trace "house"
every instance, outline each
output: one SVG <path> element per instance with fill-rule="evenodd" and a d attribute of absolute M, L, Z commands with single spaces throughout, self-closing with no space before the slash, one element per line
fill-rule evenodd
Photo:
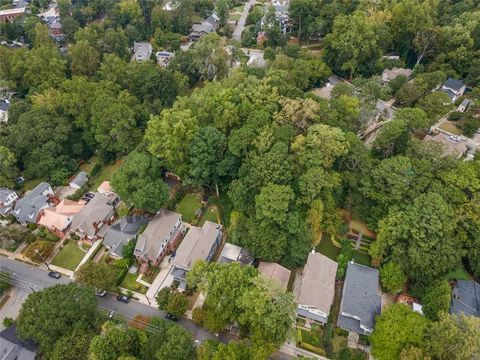
<path fill-rule="evenodd" d="M 58 235 L 63 235 L 66 228 L 71 224 L 72 220 L 76 214 L 80 212 L 85 206 L 85 204 L 81 202 L 76 202 L 68 199 L 64 199 L 59 203 L 56 206 L 43 209 L 37 224 L 44 226 L 50 230 L 62 233 Z"/>
<path fill-rule="evenodd" d="M 334 75 L 333 75 L 328 78 L 328 80 L 322 88 L 317 88 L 312 91 L 314 94 L 322 98 L 329 100 L 331 99 L 331 95 L 332 91 L 336 85 L 343 82 L 350 85 L 348 82 L 345 82 L 340 78 Z"/>
<path fill-rule="evenodd" d="M 141 264 L 140 268 L 140 272 L 145 273 L 148 269 L 150 265 L 155 266 L 159 264 L 167 252 L 173 252 L 178 241 L 180 239 L 183 228 L 181 216 L 180 214 L 164 209 L 161 209 L 148 224 L 143 233 L 139 235 L 136 245 L 134 254 Z"/>
<path fill-rule="evenodd" d="M 447 135 L 441 132 L 435 133 L 427 134 L 422 141 L 426 142 L 428 141 L 432 141 L 441 143 L 443 148 L 443 156 L 451 156 L 459 160 L 468 150 L 467 146 L 465 141 L 464 141 L 458 137 L 450 135 Z"/>
<path fill-rule="evenodd" d="M 10 22 L 14 20 L 16 18 L 25 14 L 26 12 L 26 8 L 24 7 L 20 7 L 22 8 L 15 8 L 11 9 L 3 10 L 0 11 L 0 22 Z"/>
<path fill-rule="evenodd" d="M 179 288 L 184 290 L 186 286 L 186 273 L 191 270 L 196 261 L 202 260 L 210 262 L 221 244 L 223 238 L 221 225 L 207 220 L 202 227 L 191 226 L 176 252 L 172 262 L 173 267 L 170 274 L 180 283 Z"/>
<path fill-rule="evenodd" d="M 49 24 L 50 35 L 53 37 L 55 37 L 63 35 L 62 25 L 61 24 L 60 20 L 57 19 Z"/>
<path fill-rule="evenodd" d="M 113 224 L 109 228 L 106 233 L 103 244 L 109 251 L 110 255 L 117 258 L 122 258 L 123 247 L 138 234 L 142 227 L 148 224 L 148 218 L 141 216 L 126 216 L 119 219 Z"/>
<path fill-rule="evenodd" d="M 289 16 L 288 12 L 289 8 L 289 0 L 274 0 L 270 3 L 266 3 L 264 9 L 264 15 L 260 21 L 260 26 L 262 30 L 265 30 L 266 26 L 271 26 L 267 22 L 267 15 L 270 6 L 274 6 L 275 18 L 276 22 L 278 23 L 284 35 L 286 34 L 289 26 Z"/>
<path fill-rule="evenodd" d="M 410 296 L 405 294 L 400 294 L 395 302 L 399 303 L 404 304 L 408 306 L 412 309 L 412 311 L 416 312 L 422 315 L 424 315 L 423 311 L 423 307 L 417 300 Z"/>
<path fill-rule="evenodd" d="M 305 322 L 304 326 L 310 328 L 313 323 L 321 324 L 325 324 L 328 320 L 331 306 L 333 302 L 335 291 L 335 280 L 338 264 L 329 258 L 319 253 L 312 252 L 309 255 L 301 276 L 298 294 L 296 299 L 298 304 L 297 311 L 297 318 Z"/>
<path fill-rule="evenodd" d="M 132 60 L 137 61 L 144 61 L 149 60 L 152 54 L 153 49 L 151 44 L 148 42 L 134 42 L 133 53 Z"/>
<path fill-rule="evenodd" d="M 0 122 L 8 122 L 8 110 L 10 106 L 10 101 L 6 99 L 0 99 Z"/>
<path fill-rule="evenodd" d="M 243 265 L 250 265 L 253 263 L 254 259 L 249 252 L 245 249 L 239 246 L 225 242 L 221 252 L 217 260 L 218 263 L 226 263 L 237 262 Z"/>
<path fill-rule="evenodd" d="M 173 53 L 166 51 L 160 51 L 156 53 L 156 57 L 158 65 L 162 67 L 167 67 L 170 60 L 174 57 L 174 53 Z"/>
<path fill-rule="evenodd" d="M 98 193 L 109 196 L 114 195 L 116 195 L 115 194 L 111 186 L 110 181 L 103 181 L 97 189 Z"/>
<path fill-rule="evenodd" d="M 258 268 L 258 269 L 262 276 L 268 279 L 271 279 L 282 287 L 286 292 L 288 285 L 290 279 L 291 271 L 284 267 L 276 263 L 266 262 L 260 262 Z"/>
<path fill-rule="evenodd" d="M 189 36 L 192 41 L 197 41 L 203 36 L 210 33 L 214 32 L 218 29 L 219 25 L 219 17 L 214 13 L 200 23 L 193 24 L 192 29 Z"/>
<path fill-rule="evenodd" d="M 466 86 L 463 81 L 450 78 L 444 83 L 440 91 L 445 92 L 450 98 L 452 103 L 456 101 L 457 98 L 463 95 L 466 89 Z"/>
<path fill-rule="evenodd" d="M 38 347 L 33 341 L 29 340 L 22 340 L 17 337 L 16 326 L 17 325 L 13 325 L 0 332 L 0 360 L 33 360 L 36 358 L 36 354 Z"/>
<path fill-rule="evenodd" d="M 397 68 L 395 67 L 391 69 L 385 69 L 382 73 L 382 82 L 384 83 L 388 83 L 392 80 L 401 75 L 405 76 L 409 80 L 413 73 L 413 70 L 406 68 Z"/>
<path fill-rule="evenodd" d="M 268 37 L 265 31 L 260 31 L 257 36 L 256 41 L 257 45 L 263 45 L 268 39 Z"/>
<path fill-rule="evenodd" d="M 21 199 L 16 202 L 12 215 L 22 224 L 32 223 L 36 223 L 40 214 L 43 209 L 50 207 L 50 199 L 54 194 L 53 190 L 49 184 L 45 182 L 42 182 Z"/>
<path fill-rule="evenodd" d="M 74 217 L 71 224 L 71 231 L 75 232 L 79 237 L 85 240 L 92 241 L 96 240 L 101 237 L 102 239 L 106 232 L 108 224 L 114 219 L 115 211 L 114 204 L 117 198 L 99 194 L 95 194 L 94 198 L 82 209 Z"/>
<path fill-rule="evenodd" d="M 337 326 L 345 330 L 358 334 L 371 335 L 374 329 L 375 317 L 381 313 L 381 296 L 377 293 L 379 286 L 379 270 L 352 262 L 348 262 L 339 314 L 337 322 Z"/>
<path fill-rule="evenodd" d="M 0 188 L 0 216 L 8 216 L 14 206 L 16 201 L 20 199 L 19 198 L 16 192 L 12 190 L 5 188 Z"/>
<path fill-rule="evenodd" d="M 472 101 L 468 99 L 464 99 L 460 104 L 457 109 L 457 111 L 462 112 L 462 113 L 466 111 L 469 106 L 471 102 Z"/>
<path fill-rule="evenodd" d="M 480 284 L 473 280 L 457 280 L 455 285 L 452 291 L 452 297 L 450 309 L 450 314 L 455 314 L 464 313 L 465 315 L 472 316 L 480 317 Z"/>
<path fill-rule="evenodd" d="M 262 50 L 246 49 L 242 49 L 245 54 L 249 57 L 247 64 L 249 66 L 261 67 L 265 67 L 267 64 L 266 60 L 264 58 L 264 51 Z"/>
<path fill-rule="evenodd" d="M 75 189 L 79 189 L 83 187 L 88 181 L 88 179 L 87 175 L 84 171 L 80 171 L 69 183 L 69 186 Z"/>

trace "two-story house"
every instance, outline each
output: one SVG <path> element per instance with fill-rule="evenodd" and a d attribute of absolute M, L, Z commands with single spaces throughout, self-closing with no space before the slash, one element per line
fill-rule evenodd
<path fill-rule="evenodd" d="M 50 207 L 50 199 L 54 194 L 53 190 L 49 184 L 45 182 L 42 182 L 21 199 L 16 202 L 14 209 L 12 213 L 15 217 L 17 221 L 24 225 L 28 223 L 36 223 L 40 214 L 43 209 Z"/>
<path fill-rule="evenodd" d="M 39 218 L 38 224 L 44 226 L 58 235 L 63 236 L 65 230 L 71 223 L 75 215 L 81 211 L 85 206 L 85 204 L 81 202 L 76 202 L 68 199 L 64 199 L 59 203 L 55 206 L 43 209 Z"/>
<path fill-rule="evenodd" d="M 76 233 L 81 239 L 93 242 L 99 238 L 103 238 L 104 237 L 110 223 L 114 220 L 115 214 L 115 207 L 116 197 L 108 196 L 96 193 L 92 200 L 75 215 L 71 223 L 71 231 Z"/>
<path fill-rule="evenodd" d="M 0 188 L 0 216 L 5 216 L 9 215 L 12 210 L 14 206 L 16 201 L 20 199 L 19 198 L 16 192 L 12 190 L 5 188 Z"/>
<path fill-rule="evenodd" d="M 123 250 L 124 246 L 136 236 L 144 226 L 145 228 L 148 223 L 148 218 L 134 215 L 135 216 L 125 216 L 119 219 L 113 224 L 111 225 L 106 233 L 103 244 L 109 251 L 110 255 L 116 258 L 123 258 Z"/>
<path fill-rule="evenodd" d="M 466 89 L 466 85 L 463 81 L 450 78 L 444 83 L 440 91 L 445 92 L 450 98 L 452 103 L 456 101 L 459 97 L 463 95 Z"/>
<path fill-rule="evenodd" d="M 222 232 L 222 226 L 216 223 L 206 221 L 202 227 L 191 226 L 189 230 L 176 252 L 172 262 L 173 266 L 171 270 L 171 274 L 179 283 L 178 289 L 185 289 L 186 285 L 186 275 L 197 261 L 202 260 L 210 262 L 221 244 L 223 239 Z"/>
<path fill-rule="evenodd" d="M 311 325 L 315 323 L 320 324 L 325 324 L 328 319 L 335 292 L 335 278 L 338 264 L 329 258 L 319 253 L 312 252 L 309 255 L 305 266 L 302 273 L 300 287 L 297 298 L 298 307 L 297 310 L 297 321 L 307 328 L 311 328 Z"/>
<path fill-rule="evenodd" d="M 148 224 L 144 231 L 138 237 L 134 253 L 136 257 L 141 264 L 139 272 L 144 273 L 148 270 L 149 266 L 155 266 L 159 264 L 165 255 L 169 252 L 173 252 L 178 241 L 181 237 L 183 228 L 181 214 L 176 213 L 165 209 L 161 209 Z"/>
<path fill-rule="evenodd" d="M 381 296 L 377 293 L 379 286 L 379 270 L 351 262 L 347 266 L 340 309 L 337 322 L 337 326 L 343 329 L 354 333 L 366 335 L 371 335 L 374 329 L 375 317 L 381 313 Z"/>

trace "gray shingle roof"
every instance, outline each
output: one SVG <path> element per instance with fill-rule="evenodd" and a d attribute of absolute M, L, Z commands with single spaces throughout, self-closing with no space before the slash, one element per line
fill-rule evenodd
<path fill-rule="evenodd" d="M 16 330 L 16 325 L 13 325 L 0 332 L 0 350 L 1 348 L 0 358 L 6 360 L 16 359 L 19 360 L 34 360 L 36 351 L 38 347 L 33 341 L 29 340 L 22 340 L 17 337 Z"/>
<path fill-rule="evenodd" d="M 13 193 L 14 193 L 14 191 L 7 188 L 0 188 L 0 204 L 1 204 L 7 201 L 8 197 Z"/>
<path fill-rule="evenodd" d="M 463 81 L 454 79 L 452 78 L 448 78 L 444 85 L 444 86 L 453 90 L 458 91 L 465 85 Z"/>
<path fill-rule="evenodd" d="M 13 213 L 17 220 L 23 223 L 29 222 L 31 223 L 35 223 L 41 209 L 48 207 L 49 197 L 43 194 L 51 187 L 48 183 L 43 182 L 38 185 L 30 192 L 16 203 Z"/>
<path fill-rule="evenodd" d="M 142 61 L 149 60 L 152 53 L 152 45 L 148 42 L 134 42 L 134 47 L 133 49 L 134 53 L 133 58 L 137 61 Z"/>
<path fill-rule="evenodd" d="M 472 280 L 458 280 L 457 283 L 452 292 L 452 300 L 450 309 L 450 313 L 455 314 L 462 313 L 473 316 L 480 317 L 480 284 Z"/>
<path fill-rule="evenodd" d="M 70 184 L 73 184 L 79 186 L 77 187 L 81 187 L 87 183 L 88 179 L 87 175 L 84 171 L 80 171 L 70 182 Z"/>
<path fill-rule="evenodd" d="M 101 222 L 104 222 L 112 217 L 114 213 L 114 207 L 112 204 L 113 199 L 105 195 L 99 194 L 95 194 L 95 196 L 80 212 L 75 215 L 71 224 L 71 231 L 78 231 L 92 238 L 96 236 L 98 230 L 95 226 Z"/>
<path fill-rule="evenodd" d="M 2 111 L 6 111 L 4 112 L 8 111 L 10 104 L 10 102 L 6 99 L 0 99 L 0 110 Z"/>
<path fill-rule="evenodd" d="M 352 262 L 348 264 L 346 274 L 339 316 L 336 324 L 341 328 L 361 334 L 367 333 L 361 326 L 361 325 L 370 329 L 374 329 L 375 316 L 380 314 L 381 310 L 381 296 L 377 294 L 379 275 L 378 270 Z"/>
<path fill-rule="evenodd" d="M 116 221 L 115 223 L 110 226 L 106 233 L 103 244 L 109 248 L 111 253 L 117 256 L 122 257 L 122 253 L 124 245 L 129 241 L 134 238 L 139 231 L 142 226 L 148 223 L 149 220 L 147 218 L 140 216 L 125 216 Z"/>

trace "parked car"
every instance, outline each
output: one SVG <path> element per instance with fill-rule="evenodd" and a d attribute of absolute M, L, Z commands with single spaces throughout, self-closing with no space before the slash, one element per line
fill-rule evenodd
<path fill-rule="evenodd" d="M 130 300 L 131 299 L 127 296 L 123 294 L 119 294 L 117 297 L 117 300 L 124 303 L 128 303 Z"/>
<path fill-rule="evenodd" d="M 449 135 L 449 139 L 453 141 L 458 142 L 460 141 L 459 137 L 455 135 L 451 135 L 450 137 Z"/>
<path fill-rule="evenodd" d="M 170 313 L 166 313 L 165 315 L 165 319 L 166 318 L 173 321 L 177 321 L 178 319 L 179 318 L 175 315 Z"/>
<path fill-rule="evenodd" d="M 104 297 L 106 294 L 106 290 L 96 290 L 95 294 L 97 295 L 95 296 Z"/>
<path fill-rule="evenodd" d="M 95 194 L 91 192 L 87 192 L 83 197 L 87 198 L 92 199 L 95 197 Z"/>
<path fill-rule="evenodd" d="M 58 272 L 54 271 L 50 271 L 48 274 L 48 276 L 56 279 L 60 279 L 61 278 L 61 274 Z"/>

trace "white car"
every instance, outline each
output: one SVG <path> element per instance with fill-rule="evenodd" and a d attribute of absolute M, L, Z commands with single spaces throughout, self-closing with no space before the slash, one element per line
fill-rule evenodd
<path fill-rule="evenodd" d="M 450 135 L 452 136 L 449 136 L 449 139 L 453 141 L 458 142 L 460 141 L 459 137 L 454 135 Z"/>

